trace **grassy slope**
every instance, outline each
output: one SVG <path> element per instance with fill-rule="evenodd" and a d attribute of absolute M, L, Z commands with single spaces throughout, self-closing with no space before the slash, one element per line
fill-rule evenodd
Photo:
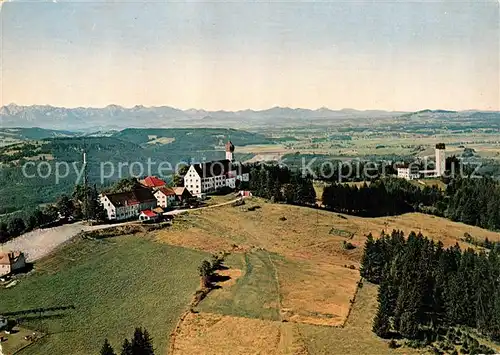
<path fill-rule="evenodd" d="M 54 306 L 72 304 L 76 305 L 76 310 L 64 312 L 64 317 L 29 321 L 27 325 L 44 328 L 52 334 L 42 342 L 25 350 L 22 354 L 84 354 L 97 353 L 105 336 L 118 349 L 123 339 L 131 336 L 135 326 L 145 326 L 152 335 L 155 347 L 161 355 L 166 350 L 169 335 L 186 305 L 199 284 L 197 267 L 205 256 L 202 252 L 156 243 L 139 236 L 126 236 L 102 242 L 83 240 L 77 240 L 66 246 L 55 254 L 36 265 L 37 271 L 11 290 L 0 290 L 0 312 L 37 307 Z"/>
<path fill-rule="evenodd" d="M 275 272 L 268 253 L 263 251 L 259 251 L 236 256 L 244 259 L 244 271 L 243 276 L 236 280 L 236 284 L 226 289 L 215 290 L 203 301 L 199 307 L 201 311 L 243 317 L 271 320 L 278 320 L 279 318 L 277 285 L 275 277 Z M 225 264 L 232 268 L 242 267 L 242 260 L 230 261 Z"/>
<path fill-rule="evenodd" d="M 300 332 L 306 344 L 310 355 L 376 354 L 389 354 L 393 353 L 418 354 L 423 351 L 406 348 L 400 348 L 396 350 L 392 350 L 388 348 L 387 342 L 377 337 L 371 330 L 373 317 L 375 316 L 377 308 L 377 286 L 365 282 L 364 287 L 359 290 L 357 297 L 350 316 L 345 328 L 324 327 L 320 327 L 303 324 L 298 325 Z"/>

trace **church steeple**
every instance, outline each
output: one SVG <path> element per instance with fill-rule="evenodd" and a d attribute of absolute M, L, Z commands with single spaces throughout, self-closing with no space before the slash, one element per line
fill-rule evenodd
<path fill-rule="evenodd" d="M 233 155 L 235 148 L 232 142 L 230 140 L 225 144 L 226 156 L 226 160 L 232 161 L 234 160 Z"/>

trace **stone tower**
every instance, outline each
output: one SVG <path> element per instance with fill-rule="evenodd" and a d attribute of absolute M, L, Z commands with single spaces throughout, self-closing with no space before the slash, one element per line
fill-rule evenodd
<path fill-rule="evenodd" d="M 228 141 L 225 146 L 226 154 L 226 160 L 232 161 L 234 160 L 233 155 L 235 148 L 232 142 L 230 141 Z"/>
<path fill-rule="evenodd" d="M 445 148 L 446 148 L 444 143 L 438 143 L 435 148 L 436 172 L 436 176 L 440 177 L 444 175 L 446 170 L 446 159 Z"/>

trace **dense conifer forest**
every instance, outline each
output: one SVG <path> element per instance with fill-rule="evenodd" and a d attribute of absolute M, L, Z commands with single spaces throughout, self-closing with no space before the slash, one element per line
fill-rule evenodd
<path fill-rule="evenodd" d="M 338 212 L 372 217 L 399 214 L 416 211 L 431 212 L 438 214 L 444 214 L 443 193 L 436 187 L 427 187 L 421 188 L 401 179 L 385 179 L 376 181 L 368 185 L 366 183 L 360 187 L 334 183 L 324 189 L 322 200 L 323 205 L 328 209 Z"/>
<path fill-rule="evenodd" d="M 452 220 L 493 230 L 500 230 L 500 185 L 490 178 L 482 177 L 480 178 L 457 178 L 449 180 L 446 190 L 442 191 L 436 187 L 430 187 L 426 186 L 422 188 L 402 179 L 390 178 L 377 180 L 369 185 L 365 184 L 360 187 L 334 183 L 324 189 L 322 197 L 322 202 L 325 208 L 338 212 L 371 217 L 400 214 L 410 212 L 420 212 L 433 214 L 449 218 Z"/>
<path fill-rule="evenodd" d="M 395 338 L 399 337 L 419 341 L 425 346 L 437 340 L 440 335 L 458 327 L 475 330 L 480 335 L 495 341 L 500 341 L 500 245 L 492 245 L 492 250 L 484 250 L 477 252 L 472 249 L 463 250 L 457 245 L 444 249 L 441 241 L 437 243 L 419 234 L 412 233 L 406 238 L 401 231 L 393 231 L 391 235 L 383 233 L 380 238 L 375 240 L 370 234 L 367 239 L 361 269 L 361 276 L 370 282 L 380 285 L 378 297 L 378 311 L 373 323 L 373 331 L 382 338 Z M 474 353 L 491 353 L 489 349 L 476 344 Z"/>

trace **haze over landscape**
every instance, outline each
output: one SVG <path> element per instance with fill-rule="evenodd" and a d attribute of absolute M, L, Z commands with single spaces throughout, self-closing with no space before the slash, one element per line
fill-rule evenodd
<path fill-rule="evenodd" d="M 287 3 L 233 3 L 201 2 L 190 3 L 136 2 L 115 3 L 103 2 L 30 2 L 13 0 L 2 4 L 0 21 L 2 32 L 2 81 L 1 104 L 15 103 L 19 105 L 46 104 L 65 107 L 104 107 L 110 104 L 132 107 L 136 105 L 222 110 L 266 109 L 274 107 L 382 109 L 392 111 L 414 111 L 427 108 L 461 110 L 470 109 L 499 110 L 499 26 L 497 1 L 396 2 L 376 1 L 371 2 Z"/>

